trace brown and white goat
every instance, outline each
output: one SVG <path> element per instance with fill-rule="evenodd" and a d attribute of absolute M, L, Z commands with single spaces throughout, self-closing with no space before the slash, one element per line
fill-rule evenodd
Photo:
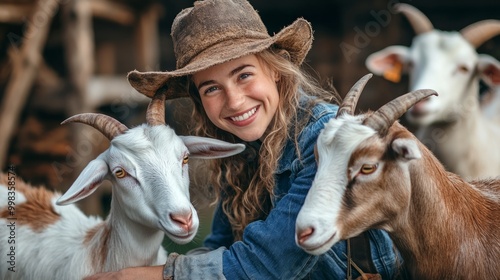
<path fill-rule="evenodd" d="M 0 178 L 0 279 L 31 280 L 51 280 L 56 279 L 75 280 L 99 272 L 114 271 L 127 267 L 165 264 L 167 254 L 161 245 L 166 234 L 173 242 L 184 244 L 192 240 L 198 230 L 198 216 L 190 201 L 189 193 L 188 158 L 213 158 L 231 156 L 244 150 L 244 144 L 233 144 L 214 139 L 191 136 L 177 136 L 172 128 L 165 125 L 164 109 L 165 95 L 157 94 L 150 103 L 147 114 L 147 123 L 130 129 L 113 118 L 98 114 L 82 114 L 70 118 L 64 122 L 81 122 L 95 127 L 111 140 L 110 147 L 87 165 L 72 186 L 61 196 L 40 188 L 33 188 L 23 183 L 12 174 Z M 74 205 L 69 205 L 92 194 L 105 179 L 111 181 L 113 194 L 109 215 L 105 221 L 95 217 L 87 217 Z"/>
<path fill-rule="evenodd" d="M 324 253 L 337 241 L 353 237 L 366 230 L 375 228 L 386 230 L 403 256 L 404 262 L 413 279 L 498 279 L 500 275 L 500 180 L 465 181 L 455 174 L 447 172 L 442 165 L 416 137 L 396 121 L 408 108 L 420 100 L 436 93 L 431 90 L 417 90 L 397 98 L 373 113 L 352 115 L 361 91 L 368 79 L 367 75 L 347 94 L 336 118 L 326 124 L 317 141 L 318 169 L 315 179 L 298 216 L 296 224 L 296 243 L 307 252 L 317 255 Z"/>

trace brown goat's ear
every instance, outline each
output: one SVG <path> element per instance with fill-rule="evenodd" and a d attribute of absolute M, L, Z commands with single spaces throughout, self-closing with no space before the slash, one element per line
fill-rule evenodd
<path fill-rule="evenodd" d="M 421 153 L 417 143 L 415 139 L 405 138 L 397 138 L 399 139 L 395 139 L 392 143 L 391 146 L 394 152 L 401 158 L 409 161 L 410 160 L 417 159 L 421 158 Z"/>

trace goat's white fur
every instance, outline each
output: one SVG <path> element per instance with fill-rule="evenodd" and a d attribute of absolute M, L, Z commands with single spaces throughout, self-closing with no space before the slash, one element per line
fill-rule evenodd
<path fill-rule="evenodd" d="M 318 171 L 296 221 L 297 244 L 311 254 L 319 255 L 330 249 L 332 245 L 341 240 L 353 237 L 368 229 L 377 228 L 387 230 L 402 254 L 405 263 L 413 279 L 496 279 L 500 273 L 498 262 L 500 255 L 500 180 L 465 181 L 454 174 L 446 172 L 441 164 L 423 144 L 405 128 L 396 122 L 390 129 L 388 134 L 382 138 L 370 128 L 360 123 L 364 116 L 355 117 L 344 115 L 326 124 L 317 141 L 318 159 Z M 359 171 L 364 164 L 376 164 L 377 170 L 370 174 L 363 174 Z"/>
<path fill-rule="evenodd" d="M 443 31 L 435 29 L 415 36 L 410 47 L 402 46 L 390 46 L 369 56 L 366 61 L 367 69 L 376 74 L 381 75 L 393 66 L 395 62 L 401 63 L 403 71 L 408 72 L 410 80 L 409 90 L 424 89 L 432 89 L 439 93 L 439 97 L 434 96 L 413 106 L 406 115 L 409 122 L 417 126 L 416 136 L 443 162 L 447 169 L 466 178 L 475 178 L 488 177 L 500 175 L 500 143 L 500 118 L 496 118 L 500 113 L 483 113 L 479 103 L 479 79 L 483 80 L 491 87 L 495 88 L 500 86 L 500 63 L 493 57 L 483 54 L 479 55 L 472 45 L 457 31 Z M 490 109 L 496 107 L 489 105 Z"/>
<path fill-rule="evenodd" d="M 190 136 L 177 136 L 170 127 L 162 125 L 151 126 L 144 124 L 113 138 L 108 149 L 88 164 L 73 184 L 63 196 L 55 195 L 51 198 L 51 207 L 58 217 L 57 221 L 35 231 L 28 222 L 22 224 L 18 219 L 15 235 L 16 272 L 10 271 L 7 257 L 9 229 L 5 226 L 8 222 L 5 216 L 0 218 L 0 279 L 81 279 L 85 276 L 104 271 L 115 271 L 125 267 L 163 264 L 166 260 L 166 252 L 161 246 L 165 233 L 172 241 L 182 244 L 191 241 L 197 232 L 198 224 L 198 216 L 189 199 L 189 190 L 188 165 L 182 162 L 185 156 L 208 158 L 225 157 L 241 152 L 245 146 L 241 144 L 232 144 L 213 139 Z M 87 217 L 74 205 L 61 206 L 56 205 L 73 203 L 90 195 L 104 180 L 111 180 L 113 196 L 109 215 L 104 222 L 95 217 Z M 7 205 L 7 185 L 0 185 L 0 215 Z M 16 192 L 16 208 L 20 209 L 27 201 L 20 188 Z M 120 169 L 125 170 L 127 176 L 120 178 L 116 177 L 115 172 Z"/>
<path fill-rule="evenodd" d="M 500 87 L 499 76 L 490 75 L 483 78 L 484 83 L 486 84 L 488 88 L 481 101 L 481 110 L 486 118 L 493 119 L 500 124 Z M 479 54 L 480 59 L 478 63 L 478 68 L 480 72 L 495 71 L 500 72 L 500 62 L 492 57 L 487 55 Z"/>

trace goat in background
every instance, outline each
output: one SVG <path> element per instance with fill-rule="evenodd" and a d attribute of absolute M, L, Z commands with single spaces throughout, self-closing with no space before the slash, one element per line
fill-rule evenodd
<path fill-rule="evenodd" d="M 409 109 L 406 117 L 410 123 L 417 126 L 416 136 L 438 157 L 448 170 L 467 178 L 480 178 L 500 175 L 500 120 L 490 114 L 484 114 L 479 103 L 479 80 L 482 80 L 491 87 L 496 88 L 500 87 L 500 71 L 499 62 L 494 58 L 484 54 L 478 55 L 475 49 L 486 41 L 500 33 L 500 20 L 485 20 L 470 25 L 459 31 L 447 32 L 434 29 L 432 23 L 421 11 L 407 4 L 397 4 L 396 9 L 407 17 L 416 33 L 411 46 L 391 46 L 370 55 L 366 61 L 367 68 L 374 73 L 396 81 L 402 72 L 408 72 L 410 79 L 410 91 L 424 88 L 433 89 L 439 93 L 439 98 L 432 96 L 419 102 Z"/>

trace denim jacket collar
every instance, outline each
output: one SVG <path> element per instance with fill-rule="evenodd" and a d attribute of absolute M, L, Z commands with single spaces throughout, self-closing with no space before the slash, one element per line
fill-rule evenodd
<path fill-rule="evenodd" d="M 292 164 L 300 164 L 300 161 L 297 161 L 297 154 L 292 135 L 285 145 L 283 153 L 278 165 L 276 172 L 277 174 L 281 174 L 287 171 L 295 169 L 296 168 L 292 168 Z M 310 108 L 311 114 L 307 113 L 304 108 L 306 102 L 311 101 L 305 98 L 301 98 L 301 105 L 304 105 L 299 107 L 298 117 L 308 117 L 309 119 L 305 127 L 314 122 L 315 122 L 326 114 L 331 114 L 331 107 L 323 103 L 319 103 Z M 303 143 L 299 140 L 299 148 L 303 150 Z M 302 131 L 298 138 L 298 140 L 302 138 Z"/>

